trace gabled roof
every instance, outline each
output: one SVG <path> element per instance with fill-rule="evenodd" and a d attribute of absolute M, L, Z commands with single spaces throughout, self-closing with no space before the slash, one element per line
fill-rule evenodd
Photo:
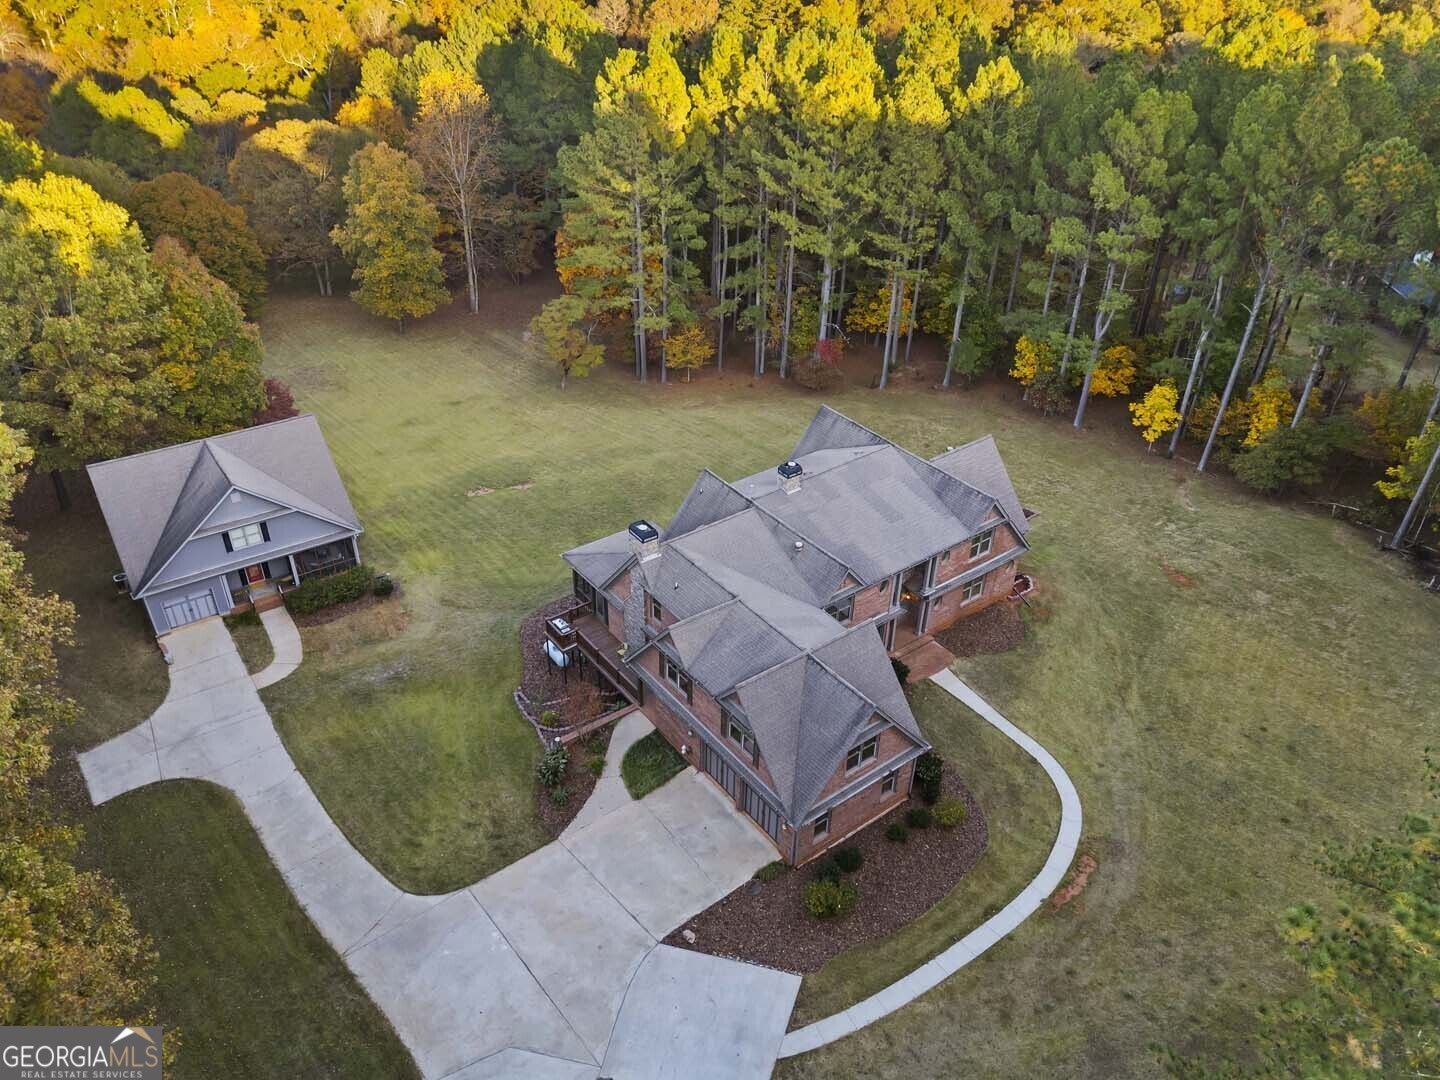
<path fill-rule="evenodd" d="M 931 464 L 967 484 L 994 497 L 1000 504 L 1013 527 L 1022 535 L 1029 530 L 1028 518 L 1012 483 L 993 436 L 988 434 L 967 444 L 947 451 L 931 459 Z"/>
<path fill-rule="evenodd" d="M 984 440 L 930 463 L 827 407 L 820 408 L 791 455 L 801 467 L 798 489 L 787 492 L 776 470 L 768 469 L 730 484 L 709 470 L 701 472 L 658 544 L 659 551 L 637 561 L 627 532 L 619 532 L 564 554 L 567 561 L 595 585 L 603 585 L 632 565 L 636 586 L 624 607 L 625 663 L 633 663 L 652 647 L 674 655 L 696 683 L 750 723 L 787 817 L 797 824 L 817 810 L 820 793 L 848 750 L 878 722 L 892 724 L 920 749 L 928 746 L 906 700 L 880 637 L 869 623 L 848 629 L 824 610 L 843 591 L 890 577 L 984 530 L 998 512 L 1024 532 L 1025 518 L 992 442 Z M 646 623 L 642 599 L 647 591 L 675 621 L 661 631 Z"/>
<path fill-rule="evenodd" d="M 306 414 L 294 418 L 90 465 L 87 469 L 133 595 L 142 592 L 233 488 L 356 531 L 362 530 L 314 415 Z"/>

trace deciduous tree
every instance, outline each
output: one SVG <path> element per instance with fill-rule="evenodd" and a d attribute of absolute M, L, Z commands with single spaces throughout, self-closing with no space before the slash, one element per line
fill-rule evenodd
<path fill-rule="evenodd" d="M 359 286 L 351 295 L 370 313 L 395 320 L 402 331 L 405 318 L 421 318 L 449 299 L 434 239 L 440 227 L 439 214 L 424 195 L 422 169 L 404 153 L 383 143 L 375 143 L 355 153 L 344 182 L 345 221 L 332 232 L 336 244 L 355 261 Z"/>

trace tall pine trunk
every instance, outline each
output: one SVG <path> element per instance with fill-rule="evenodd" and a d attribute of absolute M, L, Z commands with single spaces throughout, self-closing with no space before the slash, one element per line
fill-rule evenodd
<path fill-rule="evenodd" d="M 1097 366 L 1104 337 L 1113 319 L 1113 313 L 1105 312 L 1105 305 L 1114 284 L 1115 270 L 1115 263 L 1113 259 L 1108 261 L 1105 280 L 1102 291 L 1097 303 L 1090 360 L 1086 368 L 1073 425 L 1077 429 L 1082 427 L 1092 384 L 1094 371 Z M 1124 285 L 1123 273 L 1119 288 L 1123 293 Z"/>
<path fill-rule="evenodd" d="M 635 361 L 637 378 L 643 383 L 647 381 L 648 369 L 646 351 L 646 334 L 643 324 L 645 304 L 643 236 L 639 199 L 632 197 L 633 221 L 632 250 L 636 279 L 634 289 L 634 330 L 636 354 Z"/>
<path fill-rule="evenodd" d="M 1173 458 L 1178 448 L 1179 441 L 1187 425 L 1195 396 L 1195 392 L 1205 348 L 1213 329 L 1222 301 L 1224 278 L 1223 273 L 1217 280 L 1210 308 L 1210 318 L 1202 326 L 1196 344 L 1179 410 L 1179 420 L 1172 435 L 1166 457 Z"/>
<path fill-rule="evenodd" d="M 915 328 L 919 320 L 920 314 L 920 297 L 924 272 L 924 257 L 923 253 L 917 256 L 915 286 L 912 295 L 912 312 L 906 334 L 905 355 L 905 364 L 909 364 Z"/>
<path fill-rule="evenodd" d="M 1390 541 L 1390 547 L 1398 548 L 1403 544 L 1405 537 L 1421 506 L 1426 504 L 1426 497 L 1440 461 L 1440 443 L 1437 443 L 1435 451 L 1432 455 L 1417 490 Z"/>
<path fill-rule="evenodd" d="M 1428 336 L 1427 309 L 1422 309 L 1420 326 L 1408 354 L 1397 381 L 1397 389 L 1403 389 L 1405 386 L 1416 359 Z"/>
<path fill-rule="evenodd" d="M 1004 313 L 1008 315 L 1012 310 L 1021 266 L 1024 244 L 1017 236 L 1015 253 L 1013 261 Z"/>
<path fill-rule="evenodd" d="M 1044 295 L 1041 316 L 1048 315 L 1059 257 L 1058 251 L 1052 254 Z"/>
<path fill-rule="evenodd" d="M 1072 308 L 1060 368 L 1060 374 L 1062 381 L 1066 375 L 1073 348 L 1074 338 L 1084 294 L 1084 289 L 1091 257 L 1088 242 L 1087 244 L 1074 293 Z"/>
<path fill-rule="evenodd" d="M 973 247 L 968 249 L 962 269 L 960 286 L 956 304 L 956 312 L 952 327 L 946 366 L 942 384 L 946 388 L 951 386 L 954 366 L 962 327 L 970 269 L 973 255 Z"/>
<path fill-rule="evenodd" d="M 1217 439 L 1222 422 L 1240 375 L 1251 338 L 1261 310 L 1272 272 L 1272 264 L 1268 259 L 1258 280 L 1244 331 L 1222 395 L 1216 415 L 1197 466 L 1197 472 L 1204 472 Z"/>

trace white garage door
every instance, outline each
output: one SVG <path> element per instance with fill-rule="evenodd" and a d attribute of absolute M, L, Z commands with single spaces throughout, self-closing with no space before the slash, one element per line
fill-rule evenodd
<path fill-rule="evenodd" d="M 164 611 L 167 622 L 171 629 L 210 616 L 217 614 L 212 594 L 207 590 L 164 605 Z"/>

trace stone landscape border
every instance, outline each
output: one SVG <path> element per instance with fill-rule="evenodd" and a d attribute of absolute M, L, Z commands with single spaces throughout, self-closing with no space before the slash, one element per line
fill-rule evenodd
<path fill-rule="evenodd" d="M 875 994 L 838 1013 L 788 1033 L 783 1040 L 779 1057 L 786 1058 L 809 1052 L 858 1031 L 910 1003 L 977 958 L 1031 916 L 1060 885 L 1076 853 L 1082 826 L 1081 805 L 1073 783 L 1055 758 L 1035 740 L 1015 726 L 948 669 L 930 679 L 1017 744 L 1042 766 L 1061 798 L 1061 817 L 1057 836 L 1043 868 L 1030 884 L 998 913 L 924 965 Z"/>

